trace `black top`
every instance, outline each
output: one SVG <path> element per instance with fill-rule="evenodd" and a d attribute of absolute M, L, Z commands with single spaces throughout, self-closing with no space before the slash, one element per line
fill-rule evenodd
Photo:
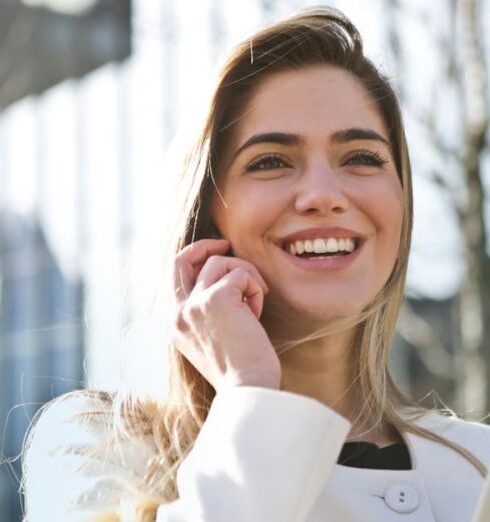
<path fill-rule="evenodd" d="M 338 460 L 338 464 L 351 467 L 374 469 L 399 470 L 407 470 L 411 469 L 411 464 L 410 455 L 405 444 L 393 444 L 379 449 L 375 444 L 367 442 L 349 442 L 344 444 Z"/>

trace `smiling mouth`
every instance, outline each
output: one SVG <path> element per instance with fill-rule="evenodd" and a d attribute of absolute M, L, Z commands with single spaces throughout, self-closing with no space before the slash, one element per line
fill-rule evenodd
<path fill-rule="evenodd" d="M 319 259 L 346 256 L 356 251 L 360 246 L 362 241 L 361 238 L 347 238 L 343 239 L 329 238 L 316 238 L 318 239 L 288 241 L 282 245 L 282 249 L 290 254 L 300 258 L 314 258 Z"/>

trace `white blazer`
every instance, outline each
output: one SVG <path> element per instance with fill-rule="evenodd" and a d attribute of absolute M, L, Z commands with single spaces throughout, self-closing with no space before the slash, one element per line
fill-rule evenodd
<path fill-rule="evenodd" d="M 477 470 L 454 450 L 411 434 L 403 434 L 411 456 L 412 470 L 379 470 L 354 468 L 336 464 L 339 454 L 350 428 L 349 421 L 316 400 L 289 392 L 243 386 L 220 392 L 214 399 L 207 419 L 192 450 L 180 467 L 177 476 L 179 500 L 158 507 L 157 522 L 471 522 L 484 482 Z M 60 451 L 71 442 L 73 447 L 86 449 L 108 437 L 100 425 L 83 424 L 72 414 L 93 409 L 88 399 L 78 397 L 52 407 L 41 417 L 30 453 L 31 466 L 26 475 L 28 522 L 74 522 L 90 520 L 91 516 L 102 513 L 120 500 L 127 490 L 124 486 L 143 476 L 148 462 L 156 452 L 150 438 L 142 438 L 119 451 L 108 441 L 103 458 L 92 458 L 90 465 L 79 466 L 84 459 L 74 451 L 60 458 Z M 429 413 L 418 423 L 465 447 L 490 467 L 490 426 Z"/>

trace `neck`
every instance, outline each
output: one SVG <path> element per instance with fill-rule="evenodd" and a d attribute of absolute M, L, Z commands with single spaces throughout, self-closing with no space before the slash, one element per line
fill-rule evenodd
<path fill-rule="evenodd" d="M 400 436 L 393 428 L 384 423 L 376 425 L 376 419 L 367 417 L 362 411 L 363 401 L 359 394 L 354 373 L 355 351 L 361 349 L 356 344 L 355 330 L 338 330 L 316 339 L 308 339 L 306 331 L 293 333 L 286 325 L 296 324 L 288 320 L 280 324 L 268 322 L 266 328 L 272 341 L 278 352 L 282 368 L 281 389 L 310 397 L 333 409 L 352 423 L 352 428 L 347 441 L 361 440 L 375 443 L 380 447 L 400 441 Z M 292 339 L 300 339 L 292 343 Z M 331 322 L 328 326 L 335 327 Z"/>
<path fill-rule="evenodd" d="M 352 334 L 338 333 L 319 339 L 302 342 L 280 354 L 282 372 L 281 389 L 304 395 L 315 399 L 332 408 L 352 422 L 359 412 L 353 373 L 353 357 Z"/>

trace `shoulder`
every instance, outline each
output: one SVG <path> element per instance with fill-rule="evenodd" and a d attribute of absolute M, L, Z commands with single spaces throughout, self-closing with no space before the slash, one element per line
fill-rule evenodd
<path fill-rule="evenodd" d="M 414 421 L 415 425 L 419 426 L 439 435 L 471 452 L 481 460 L 485 465 L 490 466 L 490 426 L 482 422 L 471 421 L 463 419 L 454 415 L 447 415 L 437 411 L 429 411 Z"/>
<path fill-rule="evenodd" d="M 415 421 L 416 424 L 436 432 L 441 435 L 457 439 L 461 442 L 468 441 L 482 442 L 490 445 L 490 426 L 481 422 L 466 420 L 455 415 L 450 415 L 437 411 L 429 411 Z"/>

